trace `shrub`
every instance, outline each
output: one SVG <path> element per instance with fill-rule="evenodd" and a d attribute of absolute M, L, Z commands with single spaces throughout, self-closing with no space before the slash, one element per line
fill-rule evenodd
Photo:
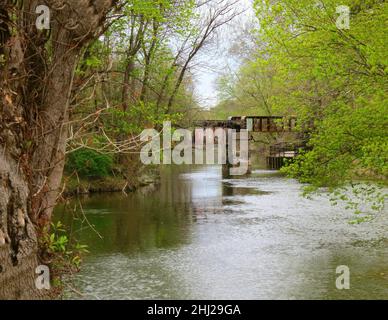
<path fill-rule="evenodd" d="M 113 166 L 113 156 L 99 153 L 93 150 L 87 149 L 81 149 L 69 154 L 66 163 L 66 171 L 70 173 L 76 171 L 80 177 L 88 177 L 99 178 L 107 176 L 111 173 Z"/>

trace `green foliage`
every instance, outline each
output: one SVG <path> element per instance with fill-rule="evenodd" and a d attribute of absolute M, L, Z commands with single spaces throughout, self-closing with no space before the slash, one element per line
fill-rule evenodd
<path fill-rule="evenodd" d="M 59 288 L 63 285 L 61 277 L 64 274 L 79 271 L 82 262 L 82 258 L 84 254 L 88 253 L 87 246 L 81 244 L 73 239 L 70 240 L 68 233 L 63 224 L 59 221 L 51 224 L 51 228 L 43 230 L 43 235 L 39 238 L 41 251 L 42 249 L 41 257 L 50 267 L 52 274 L 52 283 L 54 287 Z"/>
<path fill-rule="evenodd" d="M 386 137 L 388 122 L 388 112 L 386 92 L 387 84 L 387 41 L 383 41 L 386 37 L 387 4 L 380 1 L 371 1 L 357 4 L 353 1 L 345 1 L 342 5 L 349 5 L 351 9 L 350 30 L 339 30 L 335 23 L 339 15 L 336 13 L 337 1 L 329 0 L 319 5 L 309 1 L 278 1 L 275 6 L 269 1 L 256 1 L 256 7 L 261 23 L 260 36 L 267 41 L 267 45 L 260 50 L 268 56 L 258 59 L 257 65 L 271 65 L 276 72 L 277 94 L 271 100 L 276 109 L 284 113 L 290 112 L 290 104 L 301 122 L 310 126 L 311 139 L 309 143 L 312 150 L 302 155 L 284 171 L 290 175 L 317 186 L 339 186 L 352 180 L 373 176 L 378 179 L 386 179 L 388 175 L 387 167 L 388 155 Z M 374 30 L 374 35 L 370 36 L 369 30 Z"/>
<path fill-rule="evenodd" d="M 345 187 L 336 189 L 331 193 L 330 200 L 332 205 L 336 205 L 340 202 L 345 204 L 345 210 L 351 210 L 357 217 L 348 223 L 357 224 L 373 220 L 377 215 L 382 213 L 385 207 L 385 201 L 388 196 L 383 187 L 375 184 L 365 183 L 358 183 Z"/>
<path fill-rule="evenodd" d="M 128 111 L 124 111 L 119 109 L 109 109 L 106 116 L 103 119 L 104 127 L 109 134 L 114 135 L 123 135 L 138 134 L 148 127 L 162 125 L 164 121 L 170 121 L 175 123 L 182 119 L 183 115 L 177 112 L 172 114 L 167 114 L 157 109 L 155 103 L 146 103 L 139 100 L 139 103 L 132 105 Z M 132 119 L 137 119 L 137 121 L 133 121 Z"/>
<path fill-rule="evenodd" d="M 228 101 L 237 105 L 237 110 L 244 106 L 249 114 L 255 105 L 256 114 L 294 115 L 298 117 L 299 128 L 309 135 L 309 149 L 282 171 L 316 187 L 338 187 L 355 180 L 374 178 L 378 180 L 386 180 L 388 176 L 388 164 L 387 130 L 388 126 L 387 75 L 387 57 L 388 45 L 387 36 L 388 4 L 383 1 L 343 1 L 340 5 L 348 5 L 350 9 L 350 29 L 339 29 L 336 24 L 339 14 L 335 11 L 340 4 L 334 0 L 327 0 L 319 2 L 304 0 L 265 1 L 257 0 L 255 4 L 256 14 L 260 23 L 254 53 L 244 63 L 236 76 L 220 79 L 220 88 Z"/>
<path fill-rule="evenodd" d="M 70 173 L 76 171 L 79 176 L 83 177 L 87 177 L 98 178 L 105 177 L 111 174 L 113 167 L 113 156 L 108 154 L 102 154 L 90 149 L 83 148 L 75 151 L 69 154 L 67 158 L 66 166 L 66 170 Z"/>
<path fill-rule="evenodd" d="M 45 245 L 48 254 L 53 255 L 59 256 L 61 261 L 65 263 L 69 264 L 69 267 L 73 267 L 78 270 L 82 262 L 82 256 L 90 251 L 87 250 L 88 246 L 81 244 L 78 242 L 71 242 L 68 237 L 67 232 L 63 224 L 59 221 L 56 223 L 51 223 L 51 233 L 47 233 L 45 237 Z"/>
<path fill-rule="evenodd" d="M 176 1 L 166 0 L 151 1 L 135 0 L 125 0 L 118 16 L 114 18 L 102 37 L 90 44 L 84 53 L 76 71 L 75 83 L 77 91 L 75 103 L 77 107 L 73 115 L 74 120 L 84 119 L 85 115 L 97 114 L 98 121 L 89 123 L 89 128 L 82 122 L 74 124 L 74 132 L 80 127 L 82 132 L 88 131 L 88 147 L 93 148 L 96 141 L 100 146 L 107 142 L 107 136 L 113 141 L 122 141 L 133 138 L 146 128 L 156 127 L 168 120 L 175 122 L 182 119 L 182 114 L 187 113 L 190 108 L 197 105 L 194 96 L 191 76 L 187 74 L 180 80 L 182 64 L 186 58 L 184 52 L 178 54 L 174 48 L 182 43 L 187 45 L 184 51 L 189 50 L 191 42 L 198 36 L 194 27 L 198 21 L 195 12 L 197 3 L 193 0 Z M 91 168 L 88 172 L 89 165 L 95 167 L 98 157 L 92 154 L 90 163 L 82 170 L 85 161 L 89 156 L 86 151 L 70 155 L 68 168 L 74 169 L 80 168 L 83 176 L 101 175 L 98 169 Z M 79 135 L 85 140 L 85 135 Z M 76 136 L 74 145 L 78 142 Z M 70 147 L 74 147 L 71 140 Z M 175 43 L 171 44 L 173 38 Z"/>

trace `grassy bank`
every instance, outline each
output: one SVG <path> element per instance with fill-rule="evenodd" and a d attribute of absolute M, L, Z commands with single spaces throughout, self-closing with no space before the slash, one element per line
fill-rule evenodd
<path fill-rule="evenodd" d="M 120 155 L 102 154 L 96 151 L 88 149 L 81 149 L 69 154 L 66 160 L 65 173 L 62 186 L 62 195 L 69 196 L 84 194 L 107 192 L 131 192 L 141 187 L 153 184 L 159 183 L 159 172 L 158 167 L 152 166 L 144 166 L 140 161 L 138 155 L 134 154 L 125 155 Z"/>
<path fill-rule="evenodd" d="M 63 197 L 69 197 L 79 195 L 97 193 L 122 192 L 127 193 L 135 191 L 140 188 L 147 186 L 159 184 L 160 179 L 158 170 L 155 168 L 146 170 L 138 176 L 126 177 L 119 175 L 113 175 L 97 178 L 80 177 L 74 174 L 65 176 L 63 180 L 62 193 Z"/>

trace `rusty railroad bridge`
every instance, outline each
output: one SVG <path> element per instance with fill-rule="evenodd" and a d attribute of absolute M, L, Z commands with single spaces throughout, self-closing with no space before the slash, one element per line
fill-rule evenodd
<path fill-rule="evenodd" d="M 287 132 L 291 132 L 295 131 L 297 123 L 297 117 L 291 117 L 287 118 L 278 116 L 242 116 L 240 117 L 231 117 L 227 120 L 200 120 L 194 121 L 194 125 L 198 127 L 207 128 L 226 128 L 235 129 L 236 131 L 247 130 L 251 132 L 265 132 L 274 133 Z"/>
<path fill-rule="evenodd" d="M 216 129 L 218 128 L 233 129 L 238 132 L 242 130 L 247 130 L 252 133 L 279 133 L 294 132 L 299 138 L 300 142 L 296 143 L 281 142 L 270 145 L 269 149 L 269 153 L 266 158 L 267 166 L 269 169 L 276 170 L 281 168 L 285 164 L 286 160 L 294 158 L 299 154 L 300 150 L 305 148 L 306 144 L 297 131 L 297 117 L 265 116 L 234 116 L 236 117 L 231 117 L 227 120 L 198 120 L 193 122 L 193 126 L 208 129 Z"/>

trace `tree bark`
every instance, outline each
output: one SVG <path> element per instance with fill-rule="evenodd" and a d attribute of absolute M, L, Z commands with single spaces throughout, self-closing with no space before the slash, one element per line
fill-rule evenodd
<path fill-rule="evenodd" d="M 128 61 L 125 69 L 123 82 L 122 95 L 122 106 L 124 113 L 128 108 L 128 104 L 130 89 L 132 89 L 131 95 L 133 98 L 135 88 L 134 87 L 134 81 L 131 81 L 133 73 L 135 69 L 135 65 L 134 58 L 130 57 Z"/>
<path fill-rule="evenodd" d="M 13 24 L 2 21 L 1 25 L 4 30 L 0 38 L 0 52 L 5 52 L 5 63 L 0 64 L 0 299 L 35 299 L 43 297 L 47 293 L 39 291 L 35 286 L 35 269 L 41 263 L 40 254 L 39 239 L 51 220 L 51 216 L 58 194 L 63 172 L 67 133 L 68 108 L 70 99 L 74 72 L 81 49 L 92 39 L 96 37 L 109 9 L 114 5 L 114 0 L 67 0 L 65 5 L 60 6 L 60 1 L 46 1 L 52 13 L 51 32 L 43 32 L 35 29 L 35 11 L 38 1 L 32 0 L 24 0 L 20 8 L 18 2 L 7 0 L 0 0 L 1 8 L 0 17 L 15 15 L 17 22 Z M 51 53 L 46 51 L 49 42 Z"/>
<path fill-rule="evenodd" d="M 0 299 L 24 299 L 34 297 L 38 297 L 42 294 L 34 287 L 35 273 L 35 269 L 38 264 L 38 251 L 36 230 L 28 215 L 29 209 L 29 190 L 27 178 L 20 168 L 17 158 L 18 149 L 9 144 L 6 148 L 2 143 L 0 147 Z M 11 132 L 8 132 L 7 141 L 12 142 L 16 139 Z"/>

